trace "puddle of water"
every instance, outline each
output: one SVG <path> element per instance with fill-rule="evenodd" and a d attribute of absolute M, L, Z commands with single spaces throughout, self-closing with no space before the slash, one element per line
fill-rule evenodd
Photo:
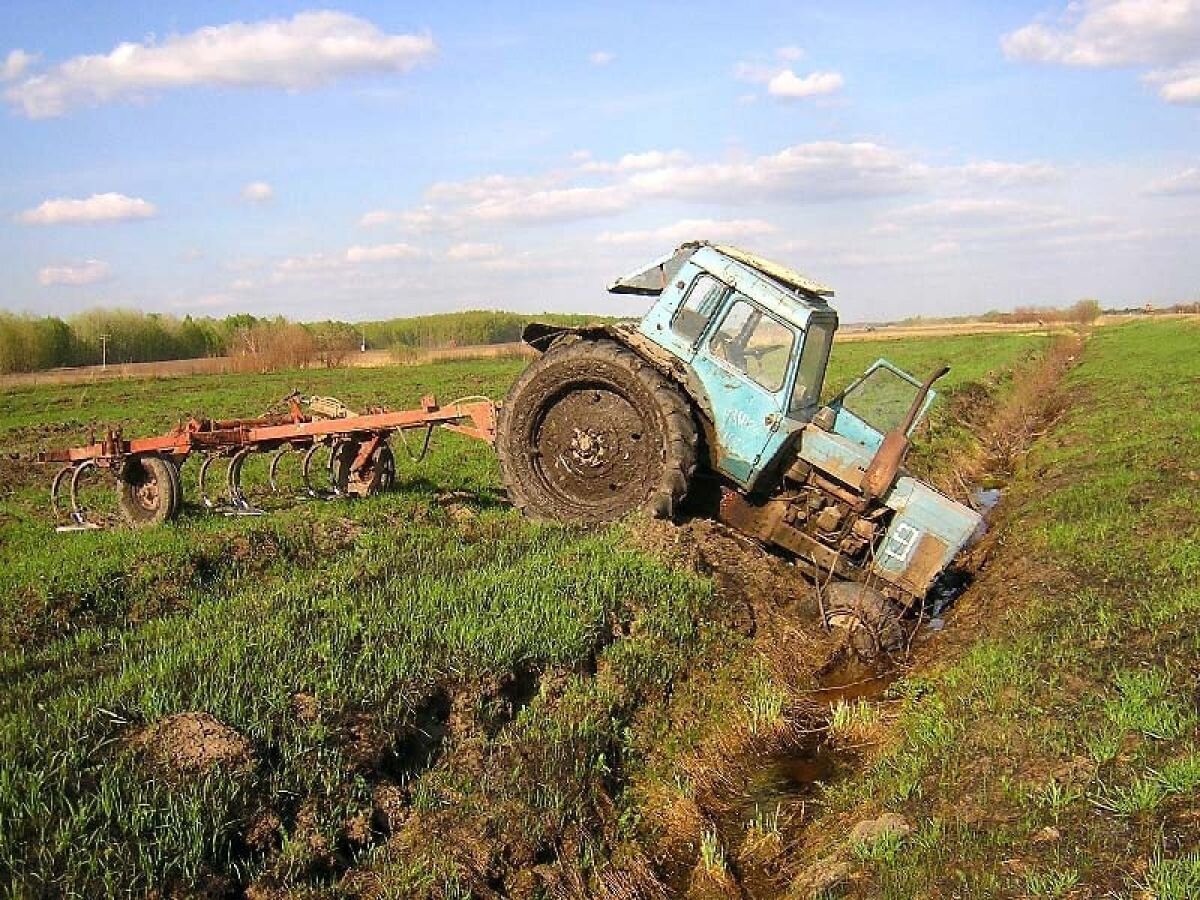
<path fill-rule="evenodd" d="M 980 488 L 973 493 L 972 498 L 976 507 L 983 516 L 987 517 L 1001 499 L 1002 491 L 999 487 L 991 487 L 989 488 Z"/>
<path fill-rule="evenodd" d="M 841 660 L 834 667 L 817 675 L 818 687 L 810 693 L 816 702 L 832 706 L 839 701 L 849 702 L 861 699 L 874 699 L 882 695 L 901 673 L 895 668 L 881 672 L 865 664 L 856 657 L 851 656 Z"/>
<path fill-rule="evenodd" d="M 842 766 L 837 754 L 826 745 L 818 745 L 801 750 L 769 756 L 757 761 L 755 771 L 750 775 L 746 791 L 746 800 L 741 805 L 744 812 L 752 814 L 757 810 L 771 810 L 780 802 L 808 799 L 818 795 L 825 784 L 832 780 Z"/>

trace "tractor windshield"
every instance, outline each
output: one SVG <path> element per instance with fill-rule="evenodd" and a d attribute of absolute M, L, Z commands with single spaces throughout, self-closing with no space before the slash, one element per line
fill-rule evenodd
<path fill-rule="evenodd" d="M 886 434 L 902 424 L 920 387 L 910 379 L 887 366 L 877 366 L 844 394 L 841 403 L 842 407 L 882 434 Z"/>

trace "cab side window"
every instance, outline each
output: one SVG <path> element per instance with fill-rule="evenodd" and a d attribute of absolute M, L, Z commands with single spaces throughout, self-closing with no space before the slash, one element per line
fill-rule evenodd
<path fill-rule="evenodd" d="M 783 385 L 796 336 L 792 329 L 748 301 L 739 294 L 710 342 L 710 350 L 713 356 L 728 363 L 744 373 L 761 386 L 772 392 L 778 391 Z"/>
<path fill-rule="evenodd" d="M 702 274 L 694 279 L 684 299 L 672 319 L 671 326 L 675 332 L 693 344 L 698 340 L 719 306 L 727 290 L 726 286 L 710 275 Z"/>

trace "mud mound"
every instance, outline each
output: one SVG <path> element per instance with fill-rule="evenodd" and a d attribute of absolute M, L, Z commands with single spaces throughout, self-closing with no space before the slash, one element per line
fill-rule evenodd
<path fill-rule="evenodd" d="M 638 548 L 674 565 L 712 578 L 718 599 L 722 600 L 731 624 L 747 635 L 754 635 L 765 623 L 785 613 L 793 624 L 810 623 L 819 631 L 819 606 L 814 589 L 797 568 L 754 542 L 709 519 L 696 518 L 677 525 L 661 520 L 650 520 L 634 534 L 633 542 Z"/>
<path fill-rule="evenodd" d="M 254 761 L 253 749 L 247 738 L 206 712 L 187 712 L 167 716 L 149 725 L 135 734 L 129 741 L 129 746 L 157 767 L 174 774 L 190 776 L 205 774 L 217 766 L 230 770 L 244 770 L 250 768 Z"/>

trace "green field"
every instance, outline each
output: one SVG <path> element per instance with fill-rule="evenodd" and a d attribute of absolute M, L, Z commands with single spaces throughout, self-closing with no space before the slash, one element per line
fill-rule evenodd
<path fill-rule="evenodd" d="M 418 467 L 404 461 L 395 491 L 355 503 L 264 499 L 268 517 L 224 519 L 191 504 L 170 528 L 54 535 L 46 508 L 47 473 L 0 458 L 0 880 L 14 896 L 144 894 L 223 896 L 243 891 L 439 897 L 576 895 L 639 896 L 665 883 L 670 892 L 717 890 L 744 869 L 748 845 L 718 809 L 704 808 L 703 775 L 684 756 L 720 772 L 720 736 L 801 715 L 824 724 L 823 744 L 835 748 L 857 718 L 867 738 L 817 797 L 818 821 L 759 866 L 777 896 L 821 854 L 848 860 L 844 890 L 870 896 L 1043 895 L 1200 878 L 1182 838 L 1196 839 L 1195 703 L 1184 703 L 1196 663 L 1196 476 L 1200 445 L 1194 325 L 1166 324 L 1105 329 L 1091 339 L 1067 382 L 1069 412 L 1046 427 L 1008 485 L 994 558 L 1024 561 L 1008 595 L 993 562 L 947 621 L 945 654 L 934 639 L 918 647 L 914 669 L 873 705 L 813 714 L 730 609 L 720 582 L 640 543 L 638 522 L 591 533 L 528 523 L 506 505 L 489 448 L 446 434 Z M 422 394 L 502 396 L 523 363 L 491 359 L 406 368 L 114 382 L 8 391 L 0 418 L 0 454 L 81 441 L 88 426 L 122 422 L 127 434 L 162 431 L 184 414 L 255 415 L 295 388 L 361 405 L 411 406 Z M 984 471 L 986 425 L 1048 348 L 1039 336 L 965 337 L 837 345 L 828 387 L 841 386 L 881 354 L 919 375 L 943 361 L 953 368 L 913 466 L 950 490 Z M 697 872 L 681 882 L 653 851 L 671 828 L 656 800 L 666 791 L 695 800 L 700 819 L 679 831 Z M 842 847 L 824 838 L 883 808 L 905 813 L 916 830 L 885 845 Z M 1064 836 L 1011 875 L 1001 865 L 1032 832 L 1056 821 Z M 740 829 L 766 846 L 786 830 L 762 808 Z M 1090 780 L 1057 777 L 1051 761 L 1100 754 Z M 1002 822 L 955 815 L 969 806 L 1015 810 Z M 181 737 L 166 726 L 202 722 Z"/>

